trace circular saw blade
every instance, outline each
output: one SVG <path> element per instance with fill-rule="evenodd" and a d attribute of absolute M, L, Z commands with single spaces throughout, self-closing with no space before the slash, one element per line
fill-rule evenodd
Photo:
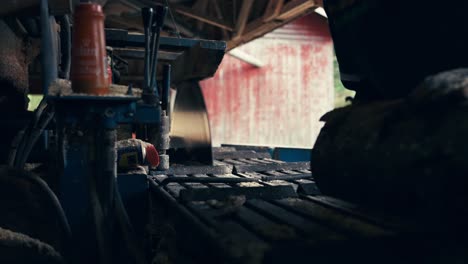
<path fill-rule="evenodd" d="M 209 120 L 205 104 L 200 85 L 196 82 L 187 82 L 177 86 L 176 94 L 171 116 L 172 121 L 170 134 L 171 142 L 171 147 L 173 154 L 170 160 L 178 163 L 197 162 L 212 165 L 213 161 L 211 137 Z"/>

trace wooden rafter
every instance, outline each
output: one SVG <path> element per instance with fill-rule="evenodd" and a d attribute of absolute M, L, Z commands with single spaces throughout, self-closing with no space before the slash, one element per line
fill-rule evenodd
<path fill-rule="evenodd" d="M 263 16 L 263 20 L 264 22 L 268 22 L 276 18 L 281 12 L 284 2 L 284 0 L 270 0 L 268 3 L 268 4 Z"/>
<path fill-rule="evenodd" d="M 215 0 L 168 0 L 172 13 L 177 14 L 174 18 L 178 30 L 186 37 L 192 37 L 212 39 L 223 39 L 227 41 L 228 50 L 259 37 L 299 17 L 312 12 L 321 5 L 323 0 L 231 0 L 227 1 Z M 141 23 L 140 8 L 144 6 L 153 7 L 160 4 L 165 4 L 167 0 L 108 0 L 105 8 L 107 19 L 106 25 L 123 28 L 142 30 Z M 166 19 L 165 26 L 174 29 L 176 28 L 172 19 Z"/>
<path fill-rule="evenodd" d="M 284 6 L 281 11 L 281 13 L 277 18 L 277 19 L 284 20 L 294 17 L 312 8 L 317 7 L 317 4 L 315 0 L 293 0 L 284 5 Z"/>
<path fill-rule="evenodd" d="M 233 39 L 237 39 L 241 37 L 244 31 L 247 24 L 250 13 L 254 0 L 243 0 L 240 12 L 237 19 L 235 30 L 235 34 L 233 38 Z"/>
<path fill-rule="evenodd" d="M 231 26 L 224 21 L 221 20 L 214 17 L 208 17 L 210 16 L 195 13 L 193 9 L 187 8 L 183 6 L 175 6 L 174 11 L 185 16 L 195 19 L 214 26 L 230 31 L 234 31 L 233 30 L 232 26 Z"/>
<path fill-rule="evenodd" d="M 316 1 L 312 0 L 292 0 L 286 3 L 281 9 L 279 15 L 268 22 L 265 22 L 263 17 L 258 18 L 251 22 L 247 24 L 243 33 L 241 37 L 231 39 L 228 43 L 228 51 L 235 47 L 243 43 L 245 43 L 261 36 L 289 22 L 296 18 L 312 12 L 316 7 L 317 9 Z"/>

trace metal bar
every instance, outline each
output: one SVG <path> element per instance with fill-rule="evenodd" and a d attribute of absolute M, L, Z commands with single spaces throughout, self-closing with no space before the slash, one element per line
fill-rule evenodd
<path fill-rule="evenodd" d="M 307 179 L 311 179 L 312 177 L 311 173 L 306 173 L 308 174 L 298 174 L 290 175 L 272 176 L 266 176 L 262 177 L 262 181 L 266 181 L 281 180 L 287 181 L 294 180 Z"/>
<path fill-rule="evenodd" d="M 144 85 L 143 90 L 146 91 L 149 89 L 150 85 L 150 55 L 151 51 L 150 42 L 150 34 L 151 36 L 150 28 L 153 22 L 153 12 L 152 8 L 143 8 L 142 10 L 142 14 L 144 30 L 145 41 L 144 58 Z"/>
<path fill-rule="evenodd" d="M 57 48 L 54 35 L 52 31 L 52 23 L 56 24 L 55 23 L 55 18 L 49 15 L 49 7 L 48 0 L 41 0 L 41 14 L 40 18 L 41 26 L 41 51 L 42 85 L 43 94 L 47 96 L 48 92 L 48 88 L 52 82 L 56 79 L 58 75 L 57 62 L 57 53 L 56 55 Z"/>
<path fill-rule="evenodd" d="M 168 170 L 164 171 L 152 171 L 152 175 L 179 175 L 202 174 L 228 174 L 232 172 L 232 166 L 225 165 L 221 165 L 219 166 L 178 166 L 172 167 Z"/>
<path fill-rule="evenodd" d="M 213 158 L 218 160 L 231 159 L 236 159 L 240 158 L 245 159 L 254 159 L 267 158 L 271 158 L 271 155 L 267 152 L 258 152 L 246 150 L 242 150 L 238 151 L 234 151 L 218 152 L 214 151 L 213 154 Z"/>
<path fill-rule="evenodd" d="M 226 42 L 222 41 L 202 40 L 197 39 L 177 38 L 167 37 L 161 36 L 160 41 L 160 49 L 187 49 L 198 45 L 202 48 L 218 50 L 224 51 L 226 48 Z M 144 35 L 136 33 L 130 33 L 126 30 L 114 29 L 105 29 L 106 42 L 108 46 L 123 47 L 144 47 Z"/>
<path fill-rule="evenodd" d="M 163 85 L 161 95 L 161 102 L 162 102 L 161 106 L 162 110 L 166 111 L 166 115 L 168 116 L 170 107 L 169 106 L 169 102 L 170 98 L 169 97 L 170 93 L 171 77 L 171 65 L 169 64 L 165 64 L 163 70 Z"/>
<path fill-rule="evenodd" d="M 227 183 L 225 184 L 233 183 L 254 182 L 259 182 L 259 180 L 257 179 L 242 178 L 226 177 L 208 177 L 204 178 L 186 177 L 180 177 L 176 176 L 174 177 L 169 177 L 163 180 L 162 180 L 161 184 L 162 186 L 166 185 L 170 183 Z"/>
<path fill-rule="evenodd" d="M 275 200 L 277 199 L 294 198 L 298 196 L 291 185 L 265 186 L 260 185 L 258 186 L 237 186 L 230 188 L 207 188 L 189 189 L 185 189 L 180 191 L 180 200 L 185 202 L 190 201 L 224 200 L 228 197 L 239 196 L 244 196 L 247 200 L 254 199 Z"/>
<path fill-rule="evenodd" d="M 155 13 L 155 18 L 151 29 L 152 33 L 151 48 L 151 66 L 150 85 L 147 91 L 155 96 L 159 97 L 157 86 L 156 75 L 158 59 L 158 54 L 160 43 L 160 37 L 161 31 L 167 11 L 167 7 L 157 6 Z"/>

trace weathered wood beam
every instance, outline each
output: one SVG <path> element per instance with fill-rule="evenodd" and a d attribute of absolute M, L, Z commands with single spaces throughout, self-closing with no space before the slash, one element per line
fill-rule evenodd
<path fill-rule="evenodd" d="M 282 20 L 286 20 L 290 18 L 295 17 L 299 14 L 303 13 L 307 10 L 311 8 L 316 8 L 317 6 L 316 1 L 314 0 L 293 0 L 284 5 L 284 6 L 281 11 L 281 13 L 277 18 L 277 19 Z"/>
<path fill-rule="evenodd" d="M 186 16 L 206 23 L 229 31 L 233 31 L 234 29 L 228 24 L 224 21 L 220 20 L 216 18 L 200 14 L 196 14 L 192 9 L 184 7 L 185 6 L 178 6 L 174 8 L 174 11 L 178 13 Z"/>
<path fill-rule="evenodd" d="M 242 44 L 262 36 L 267 33 L 272 31 L 277 28 L 297 18 L 313 12 L 317 6 L 313 0 L 293 0 L 284 5 L 279 16 L 269 22 L 264 22 L 263 17 L 258 18 L 252 22 L 246 25 L 245 31 L 240 38 L 234 38 L 230 40 L 227 44 L 227 50 L 230 50 Z M 278 18 L 281 17 L 282 19 Z"/>
<path fill-rule="evenodd" d="M 244 31 L 247 24 L 250 13 L 254 0 L 243 0 L 240 12 L 237 19 L 235 30 L 235 34 L 233 38 L 234 39 L 239 39 L 242 35 Z"/>
<path fill-rule="evenodd" d="M 224 19 L 224 18 L 220 7 L 217 0 L 211 0 L 211 2 L 213 6 L 216 13 L 216 17 L 219 19 L 225 20 Z M 226 40 L 230 38 L 230 36 L 226 29 L 222 29 L 223 39 Z"/>
<path fill-rule="evenodd" d="M 283 5 L 285 1 L 283 0 L 270 0 L 263 16 L 263 20 L 264 22 L 268 22 L 276 18 L 281 12 Z"/>

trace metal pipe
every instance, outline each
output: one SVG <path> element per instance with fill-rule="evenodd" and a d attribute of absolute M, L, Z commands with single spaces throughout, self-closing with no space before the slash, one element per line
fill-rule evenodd
<path fill-rule="evenodd" d="M 170 64 L 166 64 L 164 65 L 163 74 L 163 85 L 161 95 L 162 93 L 162 100 L 161 98 L 162 103 L 161 108 L 166 111 L 166 115 L 168 116 L 169 114 L 169 110 L 168 112 L 169 106 L 169 96 L 170 92 L 171 76 L 171 66 Z"/>
<path fill-rule="evenodd" d="M 56 52 L 57 48 L 56 43 L 54 35 L 52 28 L 52 24 L 55 24 L 55 18 L 49 15 L 48 0 L 41 0 L 41 14 L 40 18 L 41 26 L 41 67 L 42 87 L 43 93 L 46 97 L 48 93 L 48 88 L 52 82 L 56 79 L 58 75 L 57 62 L 57 56 Z"/>
<path fill-rule="evenodd" d="M 108 221 L 110 220 L 114 206 L 114 192 L 113 187 L 115 180 L 117 176 L 117 156 L 116 147 L 117 133 L 115 129 L 106 129 L 98 134 L 100 139 L 100 143 L 102 150 L 99 164 L 101 168 L 96 176 L 100 178 L 96 180 L 101 184 L 98 185 L 98 189 L 101 200 L 101 204 L 103 208 L 104 212 L 104 217 L 109 217 Z"/>
<path fill-rule="evenodd" d="M 70 19 L 68 15 L 66 15 L 57 17 L 61 27 L 60 29 L 61 51 L 61 69 L 59 77 L 65 79 L 70 79 L 71 59 L 71 28 Z"/>

